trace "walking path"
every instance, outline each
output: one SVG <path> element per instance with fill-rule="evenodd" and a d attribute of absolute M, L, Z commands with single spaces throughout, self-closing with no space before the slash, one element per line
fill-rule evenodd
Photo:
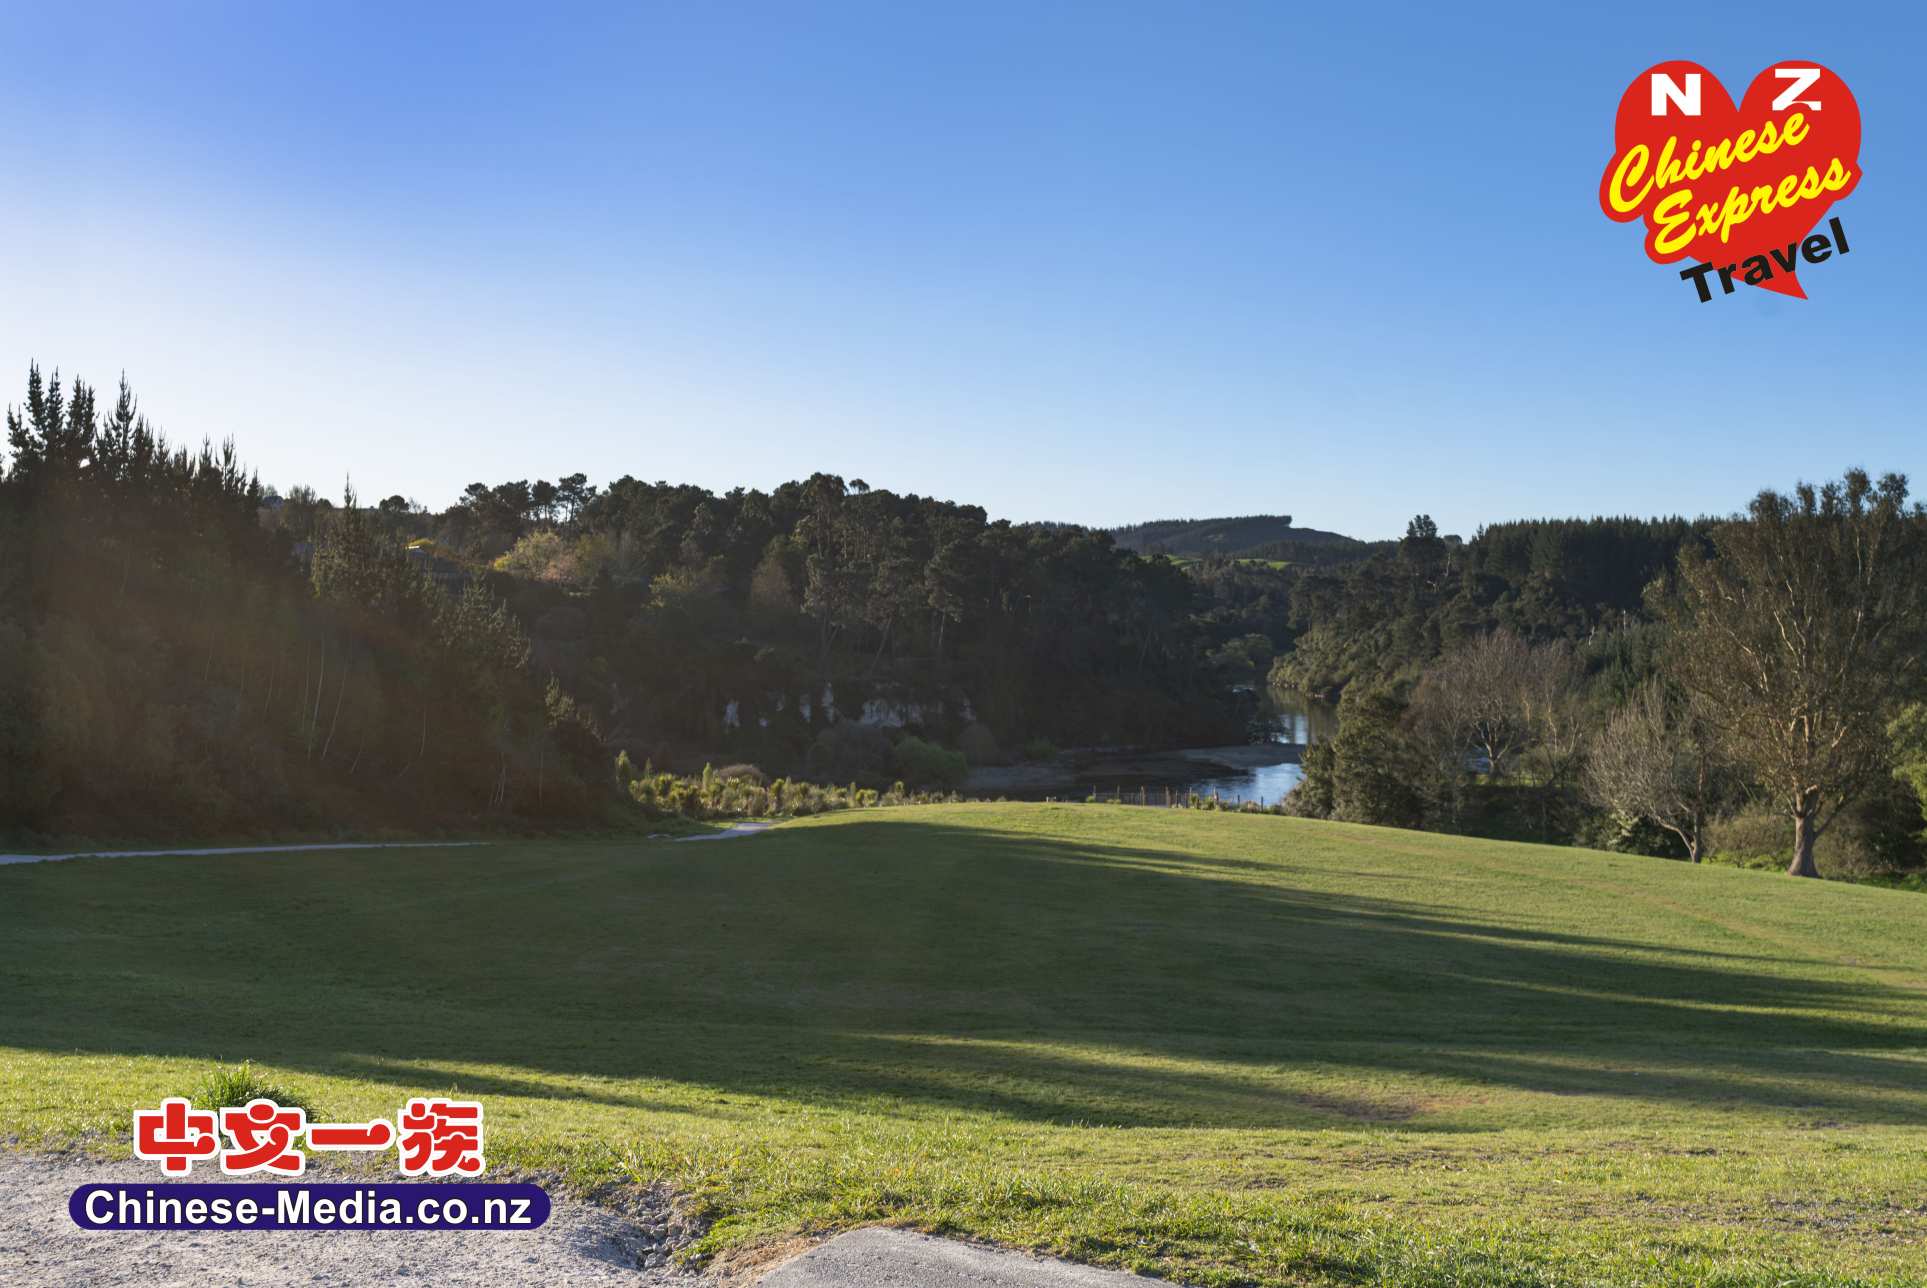
<path fill-rule="evenodd" d="M 737 823 L 721 831 L 698 834 L 677 838 L 681 842 L 724 840 L 759 835 L 775 827 L 774 823 L 762 821 L 748 821 Z"/>
<path fill-rule="evenodd" d="M 0 854 L 0 865 L 61 861 L 90 858 L 196 857 L 253 854 L 279 854 L 376 849 L 449 848 L 483 846 L 491 843 L 483 841 L 449 841 L 445 842 L 390 842 L 324 843 L 146 850 L 95 851 L 52 854 Z M 680 841 L 711 841 L 759 835 L 776 825 L 761 821 L 745 821 L 720 831 L 675 838 Z"/>

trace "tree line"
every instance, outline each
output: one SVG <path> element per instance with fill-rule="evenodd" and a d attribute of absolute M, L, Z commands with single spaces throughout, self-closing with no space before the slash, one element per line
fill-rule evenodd
<path fill-rule="evenodd" d="M 754 762 L 774 774 L 883 788 L 908 775 L 910 789 L 955 787 L 963 766 L 1057 744 L 1222 741 L 1242 735 L 1236 703 L 1208 666 L 1197 584 L 1174 562 L 1123 552 L 1105 535 L 1065 525 L 992 523 L 981 508 L 877 489 L 822 473 L 763 493 L 583 477 L 475 485 L 439 512 L 394 495 L 368 505 L 350 489 L 336 502 L 303 485 L 279 494 L 242 469 L 234 445 L 173 446 L 142 416 L 124 384 L 113 409 L 97 406 L 92 387 L 32 368 L 23 404 L 8 407 L 8 451 L 0 466 L 0 829 L 92 834 L 454 824 L 479 817 L 582 818 L 628 796 L 611 769 L 618 750 L 688 774 L 707 763 Z"/>
<path fill-rule="evenodd" d="M 1923 520 L 1902 479 L 1851 472 L 1836 484 L 1760 494 L 1744 514 L 1723 518 L 1544 520 L 1494 524 L 1461 541 L 1420 514 L 1398 542 L 1281 544 L 1276 556 L 1180 559 L 1122 549 L 1111 535 L 1070 525 L 993 522 L 982 509 L 819 474 L 768 490 L 712 490 L 625 477 L 599 487 L 582 474 L 471 485 L 448 507 L 262 487 L 230 444 L 170 445 L 121 384 L 110 404 L 86 385 L 29 369 L 24 403 L 9 407 L 0 479 L 0 828 L 73 834 L 466 825 L 479 818 L 590 820 L 633 794 L 612 767 L 618 752 L 685 777 L 712 763 L 860 789 L 955 790 L 970 766 L 1077 747 L 1238 742 L 1266 685 L 1343 698 L 1338 738 L 1309 750 L 1293 810 L 1311 815 L 1676 854 L 1782 849 L 1793 871 L 1815 871 L 1822 839 L 1850 836 L 1861 865 L 1920 866 L 1927 727 L 1921 686 Z"/>
<path fill-rule="evenodd" d="M 87 384 L 29 371 L 24 404 L 7 408 L 7 451 L 0 477 L 0 830 L 99 838 L 333 830 L 341 827 L 462 825 L 488 814 L 568 818 L 593 808 L 608 767 L 590 721 L 531 667 L 528 637 L 505 603 L 479 583 L 452 597 L 433 586 L 369 514 L 350 501 L 319 516 L 307 564 L 297 560 L 290 536 L 261 522 L 267 493 L 230 444 L 173 445 L 143 415 L 124 381 L 110 407 Z"/>
<path fill-rule="evenodd" d="M 1855 862 L 1887 870 L 1923 867 L 1921 787 L 1927 783 L 1927 721 L 1920 658 L 1927 645 L 1927 518 L 1901 476 L 1850 471 L 1836 483 L 1760 493 L 1743 514 L 1720 521 L 1522 525 L 1487 531 L 1461 551 L 1435 545 L 1419 520 L 1395 557 L 1312 590 L 1298 605 L 1310 656 L 1286 655 L 1273 673 L 1286 684 L 1348 668 L 1337 737 L 1306 752 L 1306 778 L 1291 807 L 1312 816 L 1581 841 L 1701 859 L 1715 830 L 1742 817 L 1766 823 L 1789 873 L 1818 876 L 1817 843 L 1843 823 L 1856 832 Z"/>

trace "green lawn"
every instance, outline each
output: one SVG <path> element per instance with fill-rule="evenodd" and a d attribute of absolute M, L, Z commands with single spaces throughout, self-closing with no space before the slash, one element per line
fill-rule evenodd
<path fill-rule="evenodd" d="M 0 1136 L 52 1144 L 83 1135 L 124 1150 L 130 1109 L 193 1086 L 215 1062 L 250 1060 L 334 1116 L 390 1114 L 406 1094 L 455 1088 L 487 1102 L 492 1163 L 562 1171 L 578 1182 L 670 1179 L 716 1220 L 705 1252 L 878 1220 L 969 1233 L 1202 1284 L 1912 1284 L 1927 1279 L 1927 902 L 1920 895 L 1584 852 L 1257 816 L 1080 805 L 964 805 L 848 813 L 795 823 L 756 840 L 700 844 L 576 842 L 294 857 L 93 861 L 0 868 Z"/>

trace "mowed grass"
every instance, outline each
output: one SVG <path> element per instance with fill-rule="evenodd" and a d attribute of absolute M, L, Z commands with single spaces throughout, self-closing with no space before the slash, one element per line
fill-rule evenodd
<path fill-rule="evenodd" d="M 579 1184 L 669 1180 L 714 1224 L 699 1252 L 726 1252 L 879 1220 L 970 1234 L 1200 1284 L 1911 1284 L 1927 1280 L 1927 901 L 1917 895 L 1585 852 L 1276 818 L 1086 805 L 966 805 L 859 812 L 799 822 L 752 840 L 699 844 L 581 842 L 283 857 L 83 861 L 0 870 L 0 1138 L 125 1148 L 129 1113 L 243 1058 L 338 1117 L 390 1115 L 406 1095 L 455 1089 L 486 1101 L 492 1166 L 546 1169 Z"/>

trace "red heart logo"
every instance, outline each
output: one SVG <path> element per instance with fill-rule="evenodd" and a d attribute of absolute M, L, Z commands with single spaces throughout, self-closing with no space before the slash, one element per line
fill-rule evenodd
<path fill-rule="evenodd" d="M 1803 240 L 1858 183 L 1861 125 L 1858 104 L 1842 79 L 1816 62 L 1785 59 L 1756 75 L 1737 108 L 1718 79 L 1695 62 L 1674 61 L 1658 64 L 1635 79 L 1620 101 L 1615 127 L 1615 152 L 1600 181 L 1600 208 L 1616 222 L 1643 218 L 1647 227 L 1646 252 L 1658 264 L 1689 258 L 1731 273 L 1730 279 L 1805 298 L 1795 273 Z"/>

